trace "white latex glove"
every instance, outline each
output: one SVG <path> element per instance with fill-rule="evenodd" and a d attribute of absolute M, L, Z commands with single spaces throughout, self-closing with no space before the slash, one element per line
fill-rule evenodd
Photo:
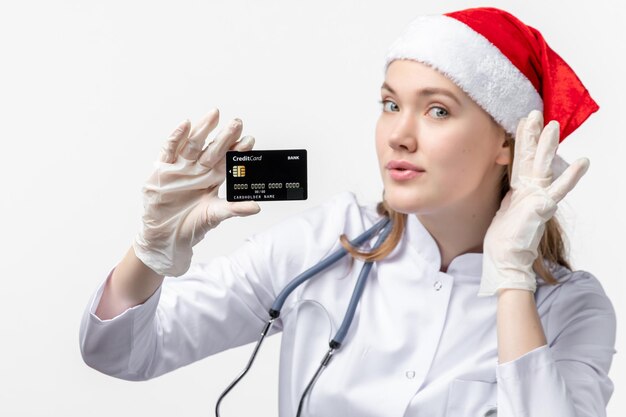
<path fill-rule="evenodd" d="M 136 256 L 146 265 L 162 276 L 180 276 L 189 269 L 193 252 L 191 248 L 203 239 L 207 231 L 215 227 L 222 221 L 233 216 L 245 216 L 258 213 L 261 209 L 255 201 L 229 202 L 218 197 L 218 189 L 225 179 L 226 162 L 225 155 L 227 150 L 246 151 L 252 149 L 255 138 L 248 136 L 237 142 L 242 129 L 241 119 L 234 119 L 229 126 L 221 130 L 214 140 L 203 150 L 207 135 L 218 125 L 219 109 L 213 109 L 192 130 L 188 119 L 182 122 L 170 136 L 164 144 L 159 157 L 154 164 L 155 169 L 142 188 L 144 210 L 141 227 L 134 240 L 133 245 Z"/>
<path fill-rule="evenodd" d="M 534 292 L 536 288 L 536 278 L 532 265 L 538 255 L 538 246 L 545 229 L 545 224 L 556 212 L 558 202 L 573 188 L 588 169 L 589 163 L 588 158 L 580 158 L 566 168 L 560 176 L 553 181 L 551 164 L 559 143 L 559 124 L 554 119 L 543 128 L 543 116 L 540 111 L 532 110 L 527 119 L 523 117 L 517 126 L 511 184 L 511 190 L 507 193 L 486 234 L 483 247 L 483 271 L 478 296 L 489 296 L 495 294 L 499 288 L 509 288 L 524 289 Z"/>

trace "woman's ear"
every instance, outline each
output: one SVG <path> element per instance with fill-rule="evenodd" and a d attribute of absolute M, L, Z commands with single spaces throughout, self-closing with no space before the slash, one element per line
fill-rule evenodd
<path fill-rule="evenodd" d="M 496 156 L 496 163 L 500 165 L 508 165 L 512 163 L 513 141 L 512 137 L 509 135 L 502 129 L 501 137 L 497 140 L 501 145 L 498 149 Z"/>

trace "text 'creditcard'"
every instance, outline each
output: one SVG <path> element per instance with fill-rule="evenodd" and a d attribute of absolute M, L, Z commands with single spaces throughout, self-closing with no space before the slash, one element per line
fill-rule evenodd
<path fill-rule="evenodd" d="M 226 189 L 227 201 L 245 201 L 249 200 L 262 201 L 307 200 L 307 153 L 305 149 L 294 149 L 292 150 L 254 150 L 242 152 L 232 151 L 226 151 Z"/>

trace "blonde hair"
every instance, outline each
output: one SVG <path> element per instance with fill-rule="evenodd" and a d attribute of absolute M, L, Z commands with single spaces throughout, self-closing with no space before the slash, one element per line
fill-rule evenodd
<path fill-rule="evenodd" d="M 572 269 L 567 259 L 563 231 L 556 217 L 552 217 L 547 223 L 538 248 L 538 256 L 533 265 L 534 271 L 547 283 L 555 286 L 558 282 L 544 263 L 545 260 L 561 265 L 571 270 Z M 375 250 L 368 252 L 361 251 L 351 245 L 345 234 L 341 234 L 340 241 L 342 245 L 354 258 L 369 262 L 382 260 L 394 249 L 401 239 L 404 233 L 407 220 L 407 214 L 394 211 L 387 203 L 384 198 L 384 189 L 382 202 L 377 203 L 376 210 L 379 215 L 389 217 L 393 223 L 393 228 L 386 240 Z M 510 150 L 511 162 L 504 171 L 501 179 L 500 196 L 500 202 L 510 189 L 510 181 L 512 172 L 512 163 L 514 156 L 514 138 L 506 132 L 506 143 Z"/>

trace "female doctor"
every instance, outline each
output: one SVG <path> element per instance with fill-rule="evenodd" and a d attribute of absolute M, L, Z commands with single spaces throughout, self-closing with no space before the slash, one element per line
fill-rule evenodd
<path fill-rule="evenodd" d="M 589 272 L 570 270 L 555 213 L 559 201 L 571 191 L 590 165 L 585 157 L 567 166 L 556 153 L 557 145 L 599 108 L 571 68 L 549 47 L 539 32 L 501 9 L 475 8 L 439 15 L 418 16 L 389 48 L 381 91 L 381 111 L 376 130 L 376 150 L 384 186 L 383 201 L 375 205 L 361 205 L 349 191 L 250 237 L 231 255 L 191 264 L 192 247 L 227 217 L 257 214 L 261 208 L 254 202 L 227 202 L 216 195 L 225 177 L 225 151 L 253 149 L 254 138 L 239 138 L 243 123 L 236 118 L 205 147 L 206 136 L 218 126 L 218 109 L 210 111 L 195 127 L 185 120 L 168 138 L 143 189 L 145 212 L 141 229 L 124 259 L 113 269 L 87 305 L 80 328 L 80 348 L 86 364 L 104 373 L 127 380 L 147 380 L 227 349 L 257 340 L 276 297 L 295 277 L 338 249 L 347 248 L 357 259 L 346 256 L 295 289 L 287 298 L 269 334 L 281 331 L 279 416 L 435 416 L 566 417 L 603 416 L 614 387 L 608 376 L 614 350 L 616 326 L 615 312 L 599 281 Z M 343 341 L 300 405 L 301 399 L 344 318 L 363 265 L 373 266 Z M 349 240 L 386 218 L 390 220 L 384 240 L 353 247 Z"/>

